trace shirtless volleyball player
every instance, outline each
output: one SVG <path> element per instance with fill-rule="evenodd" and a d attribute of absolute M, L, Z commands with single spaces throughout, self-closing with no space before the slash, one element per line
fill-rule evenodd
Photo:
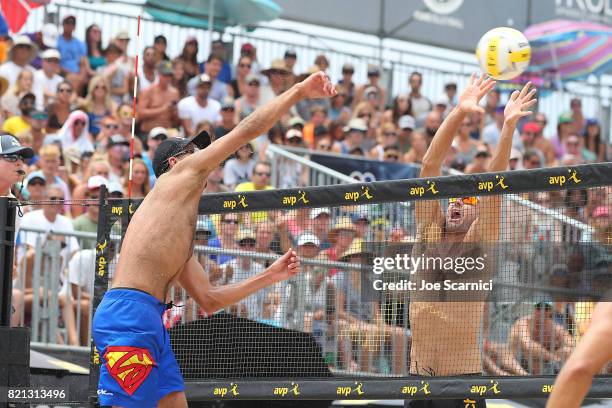
<path fill-rule="evenodd" d="M 333 97 L 336 92 L 329 79 L 322 71 L 299 83 L 250 115 L 228 134 L 207 147 L 201 137 L 190 139 L 166 139 L 156 150 L 153 165 L 159 180 L 135 213 L 126 232 L 112 287 L 105 295 L 94 316 L 93 325 L 94 342 L 101 356 L 101 367 L 98 393 L 100 406 L 143 407 L 187 407 L 183 381 L 177 362 L 171 349 L 169 336 L 161 322 L 168 288 L 177 281 L 206 313 L 213 313 L 226 306 L 236 303 L 257 291 L 296 274 L 299 269 L 299 261 L 294 250 L 289 250 L 262 273 L 235 284 L 218 287 L 211 286 L 207 275 L 194 256 L 192 247 L 199 203 L 209 173 L 231 154 L 255 137 L 268 131 L 291 107 L 304 98 Z M 204 149 L 195 152 L 195 144 Z"/>
<path fill-rule="evenodd" d="M 558 375 L 547 403 L 546 408 L 579 408 L 591 385 L 592 379 L 595 374 L 599 373 L 606 363 L 612 360 L 612 292 L 608 292 L 606 296 L 598 303 L 593 312 L 590 326 L 567 361 Z"/>
<path fill-rule="evenodd" d="M 478 341 L 484 306 L 484 301 L 468 302 L 442 302 L 443 293 L 432 301 L 433 294 L 424 295 L 417 292 L 411 299 L 409 315 L 412 329 L 411 374 L 443 376 L 482 374 L 482 359 Z M 458 257 L 461 245 L 469 242 L 474 248 L 478 242 L 497 242 L 499 238 L 501 195 L 493 195 L 481 197 L 464 197 L 451 200 L 445 215 L 441 212 L 439 200 L 416 201 L 417 238 L 418 243 L 414 248 L 423 248 L 427 256 L 439 256 L 442 254 L 430 255 L 445 247 L 448 252 L 443 256 Z M 420 178 L 440 177 L 442 163 L 460 126 L 469 113 L 484 112 L 478 102 L 494 87 L 495 81 L 481 77 L 477 79 L 473 75 L 468 85 L 459 98 L 459 103 L 446 118 L 437 132 L 423 159 Z M 526 110 L 536 102 L 533 98 L 535 90 L 530 91 L 528 83 L 523 89 L 512 94 L 504 111 L 505 119 L 499 144 L 489 166 L 489 171 L 498 172 L 507 170 L 512 144 L 512 137 L 519 119 L 532 113 Z M 415 400 L 406 402 L 406 406 L 412 408 L 463 407 L 467 404 L 462 400 Z M 418 271 L 417 279 L 432 279 L 427 271 Z M 485 400 L 475 401 L 475 407 L 486 407 Z M 493 274 L 491 269 L 483 271 L 489 275 Z M 463 276 L 469 279 L 469 271 Z"/>

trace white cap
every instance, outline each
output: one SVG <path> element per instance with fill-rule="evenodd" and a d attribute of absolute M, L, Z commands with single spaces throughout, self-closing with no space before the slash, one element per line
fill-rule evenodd
<path fill-rule="evenodd" d="M 416 125 L 415 120 L 412 116 L 408 115 L 404 115 L 399 118 L 398 122 L 398 126 L 402 129 L 409 129 L 414 130 Z"/>
<path fill-rule="evenodd" d="M 55 49 L 51 48 L 46 50 L 41 53 L 41 59 L 56 59 L 60 60 L 61 59 L 61 55 L 59 51 Z"/>
<path fill-rule="evenodd" d="M 310 233 L 303 233 L 298 237 L 297 241 L 297 245 L 299 246 L 307 244 L 313 244 L 316 246 L 320 246 L 320 242 L 319 240 L 314 234 Z"/>
<path fill-rule="evenodd" d="M 43 26 L 41 30 L 42 36 L 42 41 L 45 46 L 51 48 L 57 48 L 57 39 L 59 34 L 58 27 L 52 23 L 48 23 Z"/>
<path fill-rule="evenodd" d="M 286 133 L 286 139 L 290 139 L 295 137 L 300 139 L 303 137 L 302 132 L 297 129 L 289 129 Z"/>
<path fill-rule="evenodd" d="M 105 177 L 98 175 L 96 175 L 89 178 L 87 184 L 89 190 L 91 190 L 99 188 L 103 185 L 107 185 L 108 187 L 109 182 Z"/>
<path fill-rule="evenodd" d="M 354 118 L 349 121 L 347 126 L 345 126 L 343 130 L 346 132 L 349 132 L 353 130 L 364 132 L 367 132 L 368 128 L 367 124 L 366 123 L 363 119 L 358 118 Z"/>
<path fill-rule="evenodd" d="M 310 214 L 310 219 L 314 219 L 318 217 L 318 216 L 322 214 L 326 214 L 329 216 L 331 216 L 329 209 L 325 208 L 316 208 L 312 210 Z"/>

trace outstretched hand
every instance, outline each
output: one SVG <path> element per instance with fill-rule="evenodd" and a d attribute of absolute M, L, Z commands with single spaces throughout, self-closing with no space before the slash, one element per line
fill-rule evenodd
<path fill-rule="evenodd" d="M 508 101 L 504 110 L 504 119 L 506 123 L 512 124 L 516 124 L 520 118 L 531 115 L 533 111 L 525 111 L 538 101 L 532 97 L 537 93 L 535 88 L 530 90 L 531 82 L 528 82 L 522 89 L 520 92 L 518 90 L 513 92 Z"/>
<path fill-rule="evenodd" d="M 272 264 L 267 270 L 274 283 L 282 281 L 287 279 L 297 274 L 299 270 L 300 266 L 300 262 L 298 257 L 295 251 L 290 249 Z"/>
<path fill-rule="evenodd" d="M 459 97 L 458 109 L 464 113 L 484 113 L 484 109 L 478 105 L 480 100 L 495 87 L 496 82 L 483 74 L 476 80 L 476 74 L 472 74 L 468 86 L 463 91 Z"/>
<path fill-rule="evenodd" d="M 332 97 L 336 95 L 337 91 L 333 85 L 328 75 L 321 71 L 311 75 L 303 81 L 301 84 L 304 95 L 307 98 L 323 98 Z"/>

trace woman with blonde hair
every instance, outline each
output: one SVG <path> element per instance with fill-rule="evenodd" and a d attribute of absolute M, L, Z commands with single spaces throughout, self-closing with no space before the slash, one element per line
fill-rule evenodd
<path fill-rule="evenodd" d="M 116 111 L 117 107 L 116 103 L 111 99 L 110 86 L 105 77 L 99 75 L 92 78 L 89 83 L 88 92 L 83 104 L 83 110 L 86 111 L 89 118 L 89 132 L 93 135 L 94 139 L 100 131 L 100 122 L 105 116 L 110 116 Z"/>
<path fill-rule="evenodd" d="M 132 173 L 132 183 L 131 198 L 144 198 L 148 194 L 151 189 L 150 184 L 150 176 L 148 168 L 145 162 L 141 159 L 135 158 L 133 162 Z M 128 187 L 129 181 L 126 176 L 123 186 L 124 192 L 124 196 L 128 197 Z"/>
<path fill-rule="evenodd" d="M 0 100 L 0 104 L 5 117 L 18 116 L 22 114 L 19 108 L 19 102 L 22 97 L 28 93 L 34 93 L 33 88 L 33 81 L 34 79 L 33 74 L 30 70 L 24 69 L 18 74 L 15 84 L 4 94 Z M 42 99 L 38 99 L 38 95 L 35 95 L 36 99 L 36 106 L 40 108 Z"/>

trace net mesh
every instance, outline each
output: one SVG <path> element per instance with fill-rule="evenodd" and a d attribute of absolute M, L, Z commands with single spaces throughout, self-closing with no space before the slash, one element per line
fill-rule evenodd
<path fill-rule="evenodd" d="M 213 314 L 206 314 L 178 284 L 170 288 L 167 300 L 174 305 L 164 314 L 164 323 L 171 336 L 175 354 L 185 379 L 281 377 L 325 377 L 342 374 L 376 376 L 489 374 L 495 376 L 556 375 L 588 327 L 594 305 L 610 288 L 612 269 L 612 186 L 445 199 L 302 208 L 198 214 L 193 252 L 215 287 L 237 284 L 266 271 L 280 255 L 293 247 L 303 263 L 299 273 L 265 288 Z M 107 261 L 111 280 L 119 251 L 115 250 Z M 127 226 L 127 220 L 114 224 L 119 237 Z M 610 364 L 599 374 L 612 374 Z"/>

